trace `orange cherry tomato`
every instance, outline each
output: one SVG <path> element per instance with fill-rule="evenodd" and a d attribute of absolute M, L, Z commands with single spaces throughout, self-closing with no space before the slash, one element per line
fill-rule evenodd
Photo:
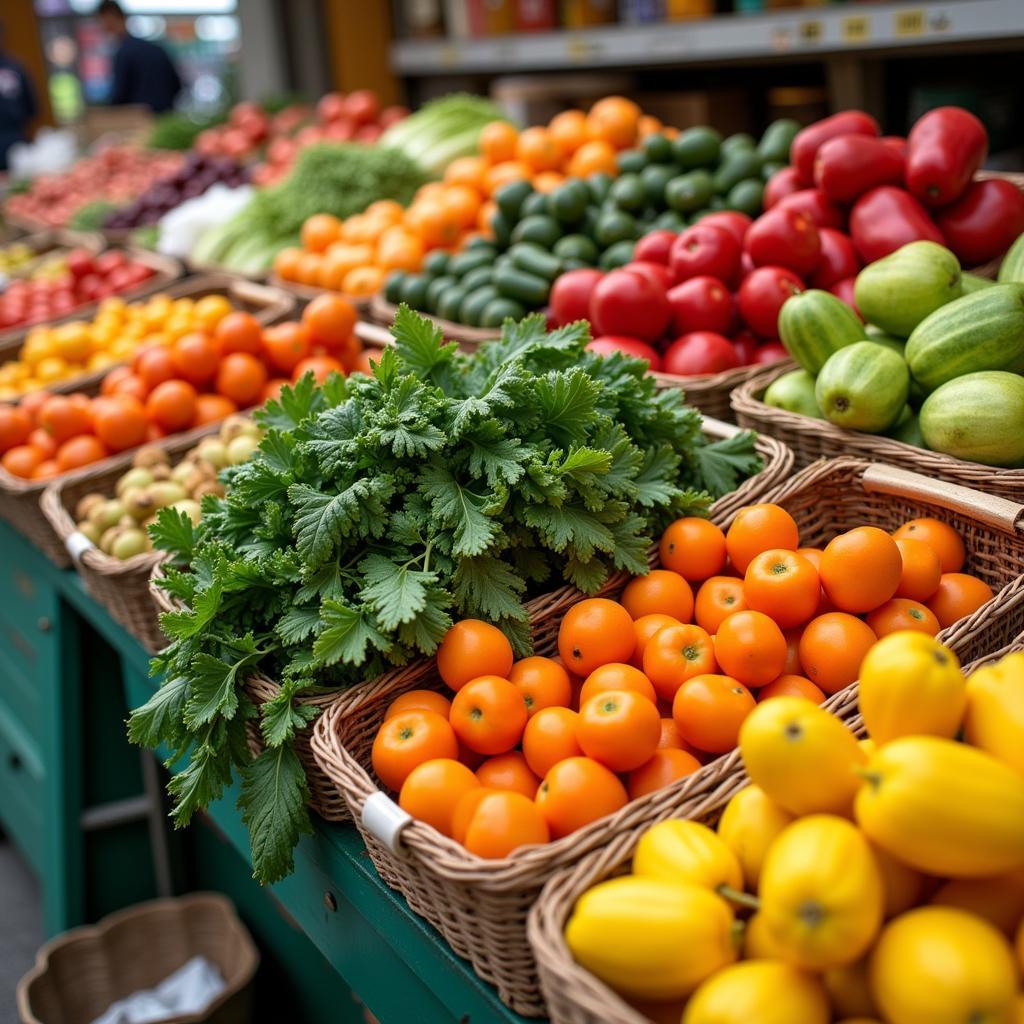
<path fill-rule="evenodd" d="M 688 622 L 692 619 L 694 602 L 693 592 L 689 584 L 680 574 L 663 569 L 651 571 L 648 575 L 635 577 L 625 586 L 619 601 L 634 620 L 649 614 L 663 614 L 672 616 L 681 622 Z"/>
<path fill-rule="evenodd" d="M 391 702 L 385 712 L 384 721 L 407 710 L 429 710 L 448 720 L 451 704 L 449 700 L 436 691 L 424 689 L 415 689 L 401 695 Z"/>
<path fill-rule="evenodd" d="M 452 690 L 457 691 L 471 680 L 484 675 L 492 675 L 507 679 L 512 668 L 514 658 L 511 645 L 504 633 L 495 626 L 477 619 L 464 619 L 454 624 L 445 635 L 436 654 L 438 670 L 442 679 Z"/>
<path fill-rule="evenodd" d="M 638 768 L 629 773 L 627 783 L 629 798 L 633 800 L 662 788 L 700 769 L 701 763 L 694 755 L 681 749 L 656 749 L 650 759 Z"/>
<path fill-rule="evenodd" d="M 896 539 L 896 544 L 900 552 L 902 564 L 901 578 L 895 596 L 921 602 L 926 601 L 937 591 L 941 580 L 942 570 L 940 559 L 935 550 L 924 541 L 907 538 Z"/>
<path fill-rule="evenodd" d="M 826 594 L 835 607 L 845 612 L 860 613 L 868 612 L 889 600 L 899 587 L 902 573 L 902 561 L 899 549 L 891 536 L 877 527 L 863 526 L 849 531 L 834 538 L 826 547 L 821 559 L 820 574 L 821 582 Z"/>
<path fill-rule="evenodd" d="M 628 662 L 634 650 L 636 641 L 632 616 L 622 605 L 608 599 L 590 598 L 579 602 L 568 610 L 561 622 L 558 637 L 558 649 L 563 665 L 574 674 L 584 677 L 601 665 L 611 662 Z"/>
<path fill-rule="evenodd" d="M 715 634 L 721 624 L 727 617 L 735 612 L 746 610 L 747 605 L 743 581 L 735 577 L 718 575 L 709 578 L 700 586 L 695 601 L 695 620 L 698 625 L 711 635 Z"/>
<path fill-rule="evenodd" d="M 225 315 L 218 323 L 212 334 L 222 356 L 240 352 L 256 355 L 260 355 L 262 351 L 262 339 L 263 327 L 255 316 L 245 311 L 235 310 Z"/>
<path fill-rule="evenodd" d="M 59 395 L 52 395 L 41 405 L 38 415 L 38 423 L 41 428 L 47 431 L 58 445 L 71 438 L 90 433 L 92 429 L 92 416 L 88 406 L 73 401 L 71 396 Z"/>
<path fill-rule="evenodd" d="M 352 334 L 358 318 L 355 307 L 346 299 L 337 295 L 325 294 L 317 297 L 303 310 L 302 319 L 313 345 L 322 345 L 330 351 L 343 348 Z"/>
<path fill-rule="evenodd" d="M 591 758 L 573 756 L 558 762 L 546 774 L 536 795 L 536 803 L 548 825 L 553 839 L 558 839 L 621 809 L 628 801 L 627 791 L 615 774 Z"/>
<path fill-rule="evenodd" d="M 772 549 L 754 557 L 747 566 L 743 586 L 748 608 L 765 613 L 784 629 L 808 621 L 815 613 L 820 599 L 821 588 L 816 567 L 807 559 L 791 551 Z"/>
<path fill-rule="evenodd" d="M 171 350 L 171 355 L 176 371 L 176 376 L 198 387 L 202 387 L 212 381 L 217 372 L 220 361 L 220 354 L 217 344 L 209 334 L 196 331 L 184 335 L 176 340 Z"/>
<path fill-rule="evenodd" d="M 528 720 L 522 739 L 523 753 L 529 768 L 537 776 L 543 778 L 554 765 L 563 760 L 581 755 L 582 751 L 576 739 L 578 713 L 567 708 L 551 707 L 539 711 Z"/>
<path fill-rule="evenodd" d="M 661 629 L 673 625 L 680 625 L 679 621 L 670 616 L 658 613 L 638 617 L 634 622 L 634 630 L 636 638 L 635 648 L 629 663 L 637 668 L 642 669 L 642 662 L 644 651 L 651 638 Z"/>
<path fill-rule="evenodd" d="M 408 774 L 402 784 L 399 796 L 399 805 L 415 818 L 432 826 L 444 835 L 452 836 L 454 812 L 460 798 L 467 792 L 480 788 L 480 782 L 470 769 L 456 760 L 448 758 L 435 758 L 416 765 Z"/>
<path fill-rule="evenodd" d="M 825 693 L 806 677 L 799 674 L 783 674 L 766 686 L 759 690 L 757 696 L 759 702 L 774 696 L 796 696 L 805 697 L 817 704 L 823 703 L 826 698 Z"/>
<path fill-rule="evenodd" d="M 317 384 L 323 384 L 332 374 L 337 373 L 344 376 L 344 366 L 340 361 L 330 356 L 310 356 L 299 362 L 294 368 L 292 375 L 292 380 L 297 383 L 306 373 L 312 373 Z"/>
<path fill-rule="evenodd" d="M 735 613 L 722 622 L 715 637 L 715 656 L 723 672 L 748 686 L 756 687 L 765 685 L 781 674 L 787 660 L 787 646 L 785 637 L 777 624 L 762 612 L 749 610 Z"/>
<path fill-rule="evenodd" d="M 194 387 L 185 380 L 171 380 L 160 384 L 152 390 L 146 400 L 146 411 L 149 419 L 168 432 L 180 431 L 192 426 L 195 418 L 197 393 Z"/>
<path fill-rule="evenodd" d="M 609 663 L 594 670 L 584 682 L 578 696 L 580 706 L 599 694 L 614 690 L 625 690 L 636 693 L 646 698 L 653 704 L 657 699 L 655 689 L 646 675 L 634 666 L 622 663 Z"/>
<path fill-rule="evenodd" d="M 660 716 L 654 704 L 643 696 L 632 691 L 620 690 L 599 693 L 581 705 L 577 730 L 577 739 L 585 754 L 613 771 L 620 772 L 633 770 L 648 760 L 656 749 L 661 733 Z"/>
<path fill-rule="evenodd" d="M 56 461 L 59 471 L 63 473 L 73 469 L 92 464 L 108 456 L 109 452 L 100 440 L 93 435 L 86 434 L 71 438 L 63 442 L 58 448 L 56 455 Z"/>
<path fill-rule="evenodd" d="M 143 444 L 146 439 L 148 423 L 145 408 L 137 399 L 122 395 L 99 396 L 93 403 L 93 429 L 100 441 L 112 452 L 119 452 Z"/>
<path fill-rule="evenodd" d="M 175 360 L 169 347 L 161 345 L 148 346 L 137 353 L 133 364 L 136 376 L 140 378 L 147 389 L 151 390 L 159 384 L 176 377 L 177 371 Z"/>
<path fill-rule="evenodd" d="M 200 426 L 221 421 L 231 415 L 238 412 L 238 406 L 231 400 L 221 395 L 213 394 L 198 394 L 195 400 L 195 409 L 194 426 Z"/>
<path fill-rule="evenodd" d="M 572 687 L 568 674 L 560 663 L 548 658 L 537 656 L 532 656 L 514 663 L 507 676 L 509 680 L 521 693 L 526 704 L 528 716 L 531 717 L 543 708 L 557 706 L 568 707 L 572 697 Z"/>
<path fill-rule="evenodd" d="M 493 789 L 518 792 L 533 801 L 540 783 L 541 779 L 531 771 L 523 754 L 519 751 L 511 751 L 485 760 L 476 770 L 476 777 L 481 785 Z"/>
<path fill-rule="evenodd" d="M 702 581 L 720 573 L 725 564 L 727 555 L 725 534 L 718 526 L 705 519 L 694 517 L 677 519 L 664 531 L 659 544 L 660 559 L 663 567 L 678 573 L 689 581 Z"/>
<path fill-rule="evenodd" d="M 239 408 L 245 408 L 254 404 L 259 400 L 268 378 L 268 372 L 262 361 L 255 356 L 244 352 L 237 352 L 225 356 L 221 361 L 216 373 L 215 387 L 217 392 L 235 402 Z"/>
<path fill-rule="evenodd" d="M 261 353 L 274 370 L 290 376 L 298 365 L 310 356 L 312 348 L 309 332 L 303 324 L 295 323 L 283 323 L 266 328 L 262 333 Z"/>
<path fill-rule="evenodd" d="M 22 408 L 6 405 L 0 405 L 0 453 L 4 452 L 17 445 L 25 444 L 33 428 L 33 421 L 29 414 Z"/>
<path fill-rule="evenodd" d="M 923 632 L 934 637 L 941 628 L 938 619 L 931 610 L 919 602 L 904 598 L 894 598 L 867 614 L 866 622 L 879 639 L 894 632 L 907 630 Z"/>
<path fill-rule="evenodd" d="M 872 629 L 860 619 L 844 612 L 832 612 L 815 618 L 805 627 L 799 643 L 800 660 L 806 676 L 828 695 L 836 693 L 857 679 L 861 662 L 877 639 Z"/>
<path fill-rule="evenodd" d="M 963 618 L 975 612 L 995 596 L 989 585 L 977 577 L 957 572 L 944 572 L 937 590 L 927 602 L 927 606 L 934 614 L 942 629 L 947 628 Z"/>
<path fill-rule="evenodd" d="M 755 706 L 755 701 L 749 690 L 733 677 L 716 674 L 695 676 L 680 687 L 673 702 L 673 717 L 680 735 L 685 741 L 700 750 L 712 753 L 724 753 L 735 748 L 742 723 Z"/>
<path fill-rule="evenodd" d="M 16 445 L 6 451 L 0 459 L 0 463 L 6 471 L 14 476 L 30 480 L 40 464 L 46 461 L 46 455 L 42 450 L 32 445 Z"/>
<path fill-rule="evenodd" d="M 501 859 L 522 847 L 550 842 L 551 835 L 543 815 L 532 800 L 517 792 L 485 789 L 481 797 L 474 794 L 462 798 L 467 804 L 468 812 L 460 810 L 463 821 L 459 827 L 463 844 L 469 852 L 486 859 Z"/>
<path fill-rule="evenodd" d="M 799 545 L 799 531 L 795 521 L 788 511 L 777 505 L 768 503 L 748 506 L 738 512 L 726 534 L 726 548 L 731 562 L 739 573 L 745 573 L 750 562 L 756 555 L 771 549 L 795 550 Z"/>
<path fill-rule="evenodd" d="M 966 560 L 966 550 L 963 540 L 951 526 L 935 518 L 925 517 L 911 520 L 899 527 L 893 534 L 895 540 L 908 539 L 920 540 L 932 547 L 938 556 L 943 573 L 959 572 Z"/>
<path fill-rule="evenodd" d="M 708 633 L 699 626 L 685 624 L 663 628 L 648 643 L 644 653 L 644 670 L 658 694 L 664 700 L 671 701 L 680 687 L 686 680 L 695 676 L 714 672 L 717 668 L 714 643 Z"/>
<path fill-rule="evenodd" d="M 373 743 L 371 761 L 374 772 L 389 789 L 398 792 L 413 769 L 427 761 L 439 758 L 456 760 L 459 747 L 451 725 L 435 712 L 421 710 L 409 710 L 393 716 L 382 723 Z"/>
<path fill-rule="evenodd" d="M 496 755 L 510 750 L 520 741 L 528 718 L 526 704 L 520 691 L 508 680 L 494 675 L 486 675 L 472 680 L 459 689 L 452 702 L 450 722 L 458 739 L 470 749 L 484 755 Z"/>

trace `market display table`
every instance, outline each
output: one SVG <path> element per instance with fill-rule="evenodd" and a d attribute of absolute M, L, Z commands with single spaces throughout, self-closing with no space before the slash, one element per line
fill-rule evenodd
<path fill-rule="evenodd" d="M 89 597 L 75 572 L 58 570 L 16 532 L 0 524 L 0 825 L 37 872 L 43 894 L 45 929 L 50 935 L 88 920 L 85 833 L 133 820 L 148 828 L 156 884 L 167 878 L 166 833 L 171 828 L 157 799 L 158 772 L 135 772 L 135 792 L 124 792 L 126 774 L 113 766 L 139 758 L 123 736 L 127 710 L 145 701 L 155 688 L 146 651 Z M 417 1024 L 521 1021 L 442 941 L 378 876 L 355 829 L 316 820 L 315 833 L 300 842 L 293 875 L 269 889 L 281 907 L 382 1024 L 413 1019 Z M 234 788 L 207 813 L 244 860 L 249 861 L 248 835 L 235 808 Z M 97 636 L 117 654 L 120 679 L 105 691 L 101 707 L 83 687 L 84 678 L 102 664 Z M 87 771 L 95 760 L 109 761 L 112 778 L 105 788 L 92 783 Z M 147 875 L 150 869 L 136 864 L 131 875 Z M 281 935 L 262 936 L 257 929 L 257 939 L 281 942 Z M 101 744 L 104 758 L 86 757 Z"/>

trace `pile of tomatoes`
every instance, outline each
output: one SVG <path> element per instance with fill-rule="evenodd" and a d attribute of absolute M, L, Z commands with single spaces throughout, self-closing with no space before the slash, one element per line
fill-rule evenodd
<path fill-rule="evenodd" d="M 131 364 L 109 370 L 95 399 L 83 394 L 61 395 L 32 392 L 16 406 L 0 406 L 0 464 L 8 473 L 24 479 L 45 480 L 165 436 L 209 424 L 274 397 L 283 386 L 311 372 L 319 383 L 331 374 L 369 369 L 360 341 L 353 335 L 357 314 L 349 302 L 337 296 L 323 295 L 305 308 L 301 321 L 265 327 L 250 313 L 232 309 L 226 298 L 216 297 L 226 308 L 209 329 L 195 329 L 174 339 L 163 337 L 138 347 Z"/>
<path fill-rule="evenodd" d="M 519 846 L 561 838 L 688 774 L 737 745 L 740 727 L 759 701 L 785 694 L 819 703 L 856 680 L 864 656 L 879 637 L 907 628 L 933 635 L 978 608 L 993 596 L 982 580 L 960 572 L 966 557 L 963 541 L 951 527 L 935 519 L 914 519 L 891 534 L 872 526 L 857 527 L 832 539 L 824 549 L 800 547 L 797 522 L 779 505 L 761 504 L 741 509 L 726 533 L 705 519 L 683 518 L 669 526 L 659 543 L 662 568 L 628 582 L 618 600 L 584 599 L 567 611 L 558 632 L 558 659 L 536 656 L 514 661 L 511 645 L 497 628 L 476 620 L 459 621 L 447 634 L 437 653 L 437 670 L 454 697 L 425 689 L 403 694 L 387 710 L 371 751 L 374 771 L 409 813 L 483 857 L 503 857 Z"/>

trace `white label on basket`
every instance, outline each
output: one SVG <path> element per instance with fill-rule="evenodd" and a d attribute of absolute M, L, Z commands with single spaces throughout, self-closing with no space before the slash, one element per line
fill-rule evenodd
<path fill-rule="evenodd" d="M 73 562 L 77 564 L 81 556 L 85 551 L 95 547 L 95 544 L 85 535 L 81 532 L 76 530 L 71 533 L 65 540 L 65 546 Z"/>
<path fill-rule="evenodd" d="M 384 793 L 376 792 L 367 799 L 362 812 L 362 825 L 393 853 L 399 854 L 401 845 L 401 832 L 413 819 L 411 815 L 401 808 Z"/>

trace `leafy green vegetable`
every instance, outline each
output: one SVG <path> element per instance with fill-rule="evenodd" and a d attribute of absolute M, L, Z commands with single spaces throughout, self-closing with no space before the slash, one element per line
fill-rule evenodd
<path fill-rule="evenodd" d="M 147 148 L 182 151 L 190 149 L 201 132 L 224 122 L 227 115 L 225 111 L 206 117 L 174 111 L 170 111 L 158 116 L 155 120 L 146 143 Z"/>
<path fill-rule="evenodd" d="M 78 208 L 73 215 L 69 223 L 69 227 L 75 230 L 98 230 L 110 215 L 119 208 L 115 204 L 105 200 L 94 200 Z"/>
<path fill-rule="evenodd" d="M 457 351 L 429 322 L 401 307 L 393 329 L 396 345 L 383 353 L 371 376 L 334 377 L 319 389 L 308 376 L 257 413 L 267 433 L 252 461 L 223 471 L 227 498 L 206 497 L 199 526 L 177 511 L 164 509 L 150 532 L 156 544 L 173 555 L 163 586 L 186 607 L 161 619 L 172 644 L 152 664 L 167 680 L 150 701 L 132 714 L 128 733 L 134 742 L 190 753 L 188 766 L 171 783 L 178 825 L 221 793 L 236 768 L 242 777 L 242 808 L 251 831 L 255 876 L 275 881 L 291 870 L 291 848 L 307 827 L 305 781 L 290 742 L 314 714 L 295 699 L 320 688 L 350 685 L 434 652 L 455 617 L 482 617 L 504 629 L 520 656 L 529 650 L 528 597 L 568 581 L 592 594 L 615 572 L 645 573 L 647 551 L 660 530 L 675 517 L 704 513 L 713 497 L 759 466 L 750 434 L 706 446 L 699 417 L 675 390 L 658 391 L 639 360 L 616 354 L 605 359 L 584 350 L 588 328 L 580 322 L 546 335 L 540 315 L 505 325 L 501 339 L 468 356 Z M 257 709 L 241 685 L 256 669 L 281 683 L 281 694 Z M 267 750 L 253 761 L 245 744 L 245 723 L 258 717 Z"/>

